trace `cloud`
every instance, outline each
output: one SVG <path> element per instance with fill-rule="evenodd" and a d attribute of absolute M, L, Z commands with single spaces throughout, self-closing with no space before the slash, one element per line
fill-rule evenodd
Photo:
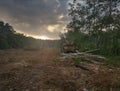
<path fill-rule="evenodd" d="M 53 32 L 54 32 L 55 28 L 54 26 L 50 26 L 50 25 L 47 27 L 48 31 Z"/>
<path fill-rule="evenodd" d="M 64 15 L 62 14 L 58 16 L 59 21 L 60 20 L 64 18 Z"/>
<path fill-rule="evenodd" d="M 59 36 L 59 32 L 62 31 L 63 27 L 65 26 L 67 21 L 67 16 L 66 18 L 67 11 L 66 7 L 67 3 L 69 0 L 0 0 L 0 20 L 2 20 L 11 24 L 17 31 L 22 32 L 29 35 L 40 36 L 44 35 L 53 38 L 58 38 Z"/>

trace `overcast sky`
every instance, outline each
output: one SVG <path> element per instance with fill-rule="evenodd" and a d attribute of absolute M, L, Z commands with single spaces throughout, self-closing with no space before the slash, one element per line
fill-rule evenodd
<path fill-rule="evenodd" d="M 0 20 L 10 23 L 14 28 L 17 32 L 25 33 L 27 35 L 31 35 L 31 36 L 39 38 L 40 37 L 44 37 L 46 36 L 53 39 L 58 38 L 59 38 L 59 32 L 62 31 L 63 31 L 63 29 L 67 23 L 68 22 L 67 15 L 67 5 L 68 1 L 73 1 L 71 0 L 0 0 Z"/>

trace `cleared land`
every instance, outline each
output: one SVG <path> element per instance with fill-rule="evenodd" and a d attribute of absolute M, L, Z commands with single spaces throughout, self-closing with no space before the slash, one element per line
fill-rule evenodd
<path fill-rule="evenodd" d="M 86 64 L 88 65 L 88 61 L 83 61 L 80 59 L 76 59 L 70 58 L 63 60 L 61 60 L 59 51 L 55 49 L 52 49 L 48 48 L 50 49 L 32 50 L 10 50 L 0 51 L 0 91 L 120 91 L 120 70 L 119 68 L 115 68 L 109 67 L 106 63 L 104 64 L 99 64 L 89 63 L 90 67 L 96 67 L 100 68 L 95 70 L 92 69 L 90 70 L 82 69 L 82 68 L 78 66 L 77 68 L 76 63 L 77 62 L 82 61 L 82 65 Z"/>

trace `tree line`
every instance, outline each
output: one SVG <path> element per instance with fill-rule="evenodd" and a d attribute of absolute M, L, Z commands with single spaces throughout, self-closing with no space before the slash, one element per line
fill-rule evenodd
<path fill-rule="evenodd" d="M 59 41 L 44 40 L 36 39 L 31 37 L 27 37 L 23 34 L 17 33 L 16 32 L 12 26 L 8 23 L 4 23 L 3 21 L 0 21 L 0 49 L 18 49 L 22 48 L 31 49 L 35 49 L 45 47 L 57 47 L 59 43 Z"/>
<path fill-rule="evenodd" d="M 71 3 L 69 3 L 69 10 L 68 8 L 69 15 L 71 19 L 68 25 L 67 26 L 67 33 L 63 34 L 61 37 L 62 40 L 66 40 L 79 46 L 80 51 L 85 51 L 95 49 L 99 49 L 99 53 L 98 51 L 97 53 L 105 55 L 119 55 L 120 53 L 120 0 L 73 0 L 73 2 Z"/>
<path fill-rule="evenodd" d="M 2 21 L 0 21 L 0 49 L 5 49 L 14 48 L 18 48 L 23 47 L 25 43 L 24 42 L 26 41 L 26 37 L 22 34 L 18 34 L 14 31 L 13 27 L 8 24 L 9 23 L 5 23 Z"/>

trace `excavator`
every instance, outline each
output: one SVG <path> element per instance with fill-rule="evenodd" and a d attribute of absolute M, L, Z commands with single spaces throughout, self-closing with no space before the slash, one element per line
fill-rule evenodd
<path fill-rule="evenodd" d="M 79 51 L 79 49 L 77 45 L 66 40 L 62 45 L 62 52 L 67 53 L 75 53 Z"/>

